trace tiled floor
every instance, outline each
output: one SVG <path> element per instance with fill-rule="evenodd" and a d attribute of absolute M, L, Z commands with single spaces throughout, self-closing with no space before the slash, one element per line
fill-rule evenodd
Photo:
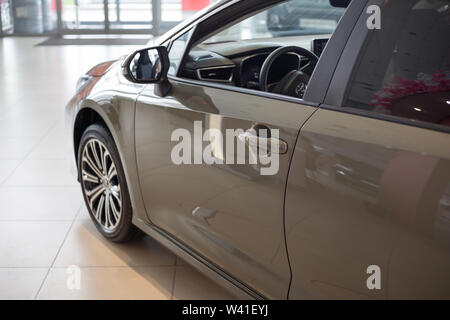
<path fill-rule="evenodd" d="M 33 47 L 43 39 L 37 38 L 0 38 L 0 299 L 179 299 L 230 299 L 229 294 L 179 259 L 149 237 L 127 244 L 114 244 L 104 240 L 96 230 L 85 211 L 78 185 L 69 170 L 69 161 L 64 129 L 63 108 L 73 92 L 78 76 L 99 62 L 114 58 L 132 51 L 134 47 L 118 46 L 83 46 Z M 80 274 L 79 287 L 71 285 L 74 276 Z"/>

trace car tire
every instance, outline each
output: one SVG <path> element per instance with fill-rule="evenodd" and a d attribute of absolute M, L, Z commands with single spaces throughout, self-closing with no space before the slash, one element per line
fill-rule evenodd
<path fill-rule="evenodd" d="M 132 208 L 126 180 L 123 168 L 117 148 L 109 131 L 99 124 L 93 124 L 87 128 L 83 134 L 79 145 L 77 161 L 78 169 L 78 177 L 80 182 L 84 200 L 88 209 L 90 216 L 99 232 L 107 239 L 114 242 L 127 242 L 136 239 L 144 234 L 136 227 L 132 223 Z"/>

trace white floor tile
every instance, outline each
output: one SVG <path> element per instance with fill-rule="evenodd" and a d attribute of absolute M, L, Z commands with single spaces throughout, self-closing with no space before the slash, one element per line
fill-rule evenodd
<path fill-rule="evenodd" d="M 0 268 L 0 300 L 30 300 L 35 298 L 36 294 L 48 271 L 48 268 Z"/>
<path fill-rule="evenodd" d="M 160 300 L 170 299 L 172 287 L 174 267 L 137 267 L 133 268 L 127 267 L 101 267 L 99 268 L 83 268 L 79 269 L 80 276 L 79 289 L 77 289 L 76 282 L 69 278 L 77 273 L 76 269 L 57 268 L 53 268 L 50 272 L 37 298 L 42 300 L 55 299 L 68 299 L 72 300 L 83 299 L 92 299 L 109 300 L 113 299 Z"/>
<path fill-rule="evenodd" d="M 40 138 L 27 137 L 29 138 L 0 137 L 0 159 L 24 159 L 38 144 Z"/>
<path fill-rule="evenodd" d="M 61 121 L 60 123 L 51 130 L 39 143 L 33 151 L 28 157 L 28 159 L 70 159 L 74 156 L 74 152 L 70 149 L 69 144 L 69 139 L 65 130 L 64 125 Z"/>
<path fill-rule="evenodd" d="M 5 186 L 77 186 L 76 178 L 70 172 L 70 159 L 41 159 L 39 160 L 25 160 L 4 183 Z"/>
<path fill-rule="evenodd" d="M 21 160 L 4 160 L 0 159 L 0 184 L 1 186 L 5 181 L 14 171 L 19 165 L 21 162 Z"/>
<path fill-rule="evenodd" d="M 120 266 L 174 266 L 175 262 L 175 256 L 169 251 L 152 239 L 148 237 L 125 244 L 117 244 L 109 241 L 102 237 L 95 227 L 92 221 L 87 220 L 79 220 L 75 222 L 55 262 L 55 267 L 66 267 L 72 265 L 77 265 L 82 267 L 105 266 L 103 267 Z"/>
<path fill-rule="evenodd" d="M 65 220 L 72 221 L 78 212 L 82 204 L 82 196 L 80 187 L 0 187 L 0 221 L 37 220 Z"/>
<path fill-rule="evenodd" d="M 0 267 L 16 268 L 21 267 L 50 267 L 57 253 L 70 226 L 70 222 L 12 222 L 0 221 Z"/>

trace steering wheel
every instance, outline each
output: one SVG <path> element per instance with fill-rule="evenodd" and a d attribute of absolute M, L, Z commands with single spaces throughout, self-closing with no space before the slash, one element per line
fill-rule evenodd
<path fill-rule="evenodd" d="M 287 53 L 295 53 L 301 56 L 308 58 L 309 62 L 304 66 L 297 70 L 293 70 L 284 76 L 280 82 L 276 84 L 274 89 L 269 91 L 272 92 L 295 97 L 302 98 L 305 92 L 310 79 L 310 76 L 319 59 L 315 54 L 308 50 L 297 46 L 285 46 L 277 49 L 268 56 L 263 64 L 260 74 L 259 85 L 261 91 L 269 92 L 268 78 L 270 69 L 277 58 Z"/>

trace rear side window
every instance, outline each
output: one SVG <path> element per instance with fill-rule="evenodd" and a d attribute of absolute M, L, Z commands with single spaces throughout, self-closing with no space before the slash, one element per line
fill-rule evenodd
<path fill-rule="evenodd" d="M 429 122 L 446 126 L 450 126 L 450 0 L 397 0 L 395 1 L 386 1 L 381 13 L 381 29 L 370 32 L 360 56 L 351 81 L 344 106 L 415 120 Z"/>

